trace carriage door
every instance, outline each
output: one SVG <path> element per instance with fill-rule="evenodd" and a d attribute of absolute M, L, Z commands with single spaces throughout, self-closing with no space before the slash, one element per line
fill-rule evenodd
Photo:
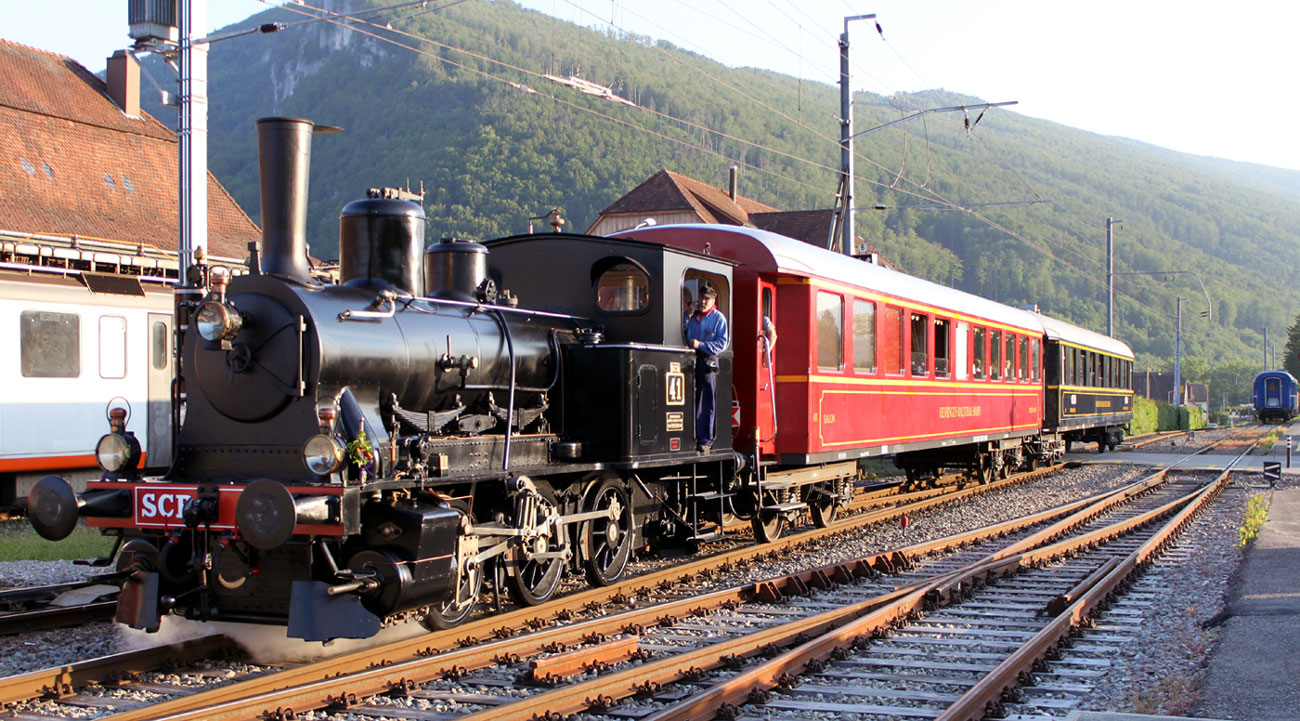
<path fill-rule="evenodd" d="M 1270 377 L 1265 378 L 1265 408 L 1280 408 L 1282 405 L 1280 378 Z"/>
<path fill-rule="evenodd" d="M 755 417 L 754 422 L 757 429 L 760 451 L 766 453 L 774 452 L 777 427 L 776 421 L 775 348 L 778 320 L 775 313 L 775 286 L 772 282 L 759 281 L 760 303 L 759 332 L 756 340 L 757 360 Z"/>
<path fill-rule="evenodd" d="M 171 465 L 172 434 L 171 423 L 171 388 L 173 373 L 171 345 L 173 316 L 169 314 L 149 313 L 148 318 L 149 358 L 147 389 L 147 422 L 146 465 L 151 468 L 165 468 Z"/>

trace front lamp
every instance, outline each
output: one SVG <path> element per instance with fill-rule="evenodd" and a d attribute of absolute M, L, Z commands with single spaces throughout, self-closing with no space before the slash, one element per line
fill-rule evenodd
<path fill-rule="evenodd" d="M 211 342 L 232 340 L 238 334 L 242 326 L 242 316 L 231 306 L 216 300 L 206 300 L 200 306 L 195 317 L 195 324 L 201 337 Z"/>
<path fill-rule="evenodd" d="M 96 458 L 99 465 L 106 472 L 115 474 L 133 468 L 140 458 L 140 447 L 138 442 L 135 438 L 124 433 L 113 432 L 105 435 L 98 442 L 96 448 Z"/>
<path fill-rule="evenodd" d="M 325 434 L 318 434 L 309 439 L 304 445 L 303 450 L 304 461 L 311 472 L 317 475 L 329 475 L 341 467 L 346 456 L 346 446 L 336 436 Z"/>

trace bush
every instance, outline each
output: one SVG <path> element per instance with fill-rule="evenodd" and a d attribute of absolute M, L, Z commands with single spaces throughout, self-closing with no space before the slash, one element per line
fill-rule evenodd
<path fill-rule="evenodd" d="M 1129 435 L 1140 435 L 1154 432 L 1159 429 L 1159 411 L 1157 402 L 1147 398 L 1135 396 L 1133 406 L 1134 417 L 1130 423 Z"/>

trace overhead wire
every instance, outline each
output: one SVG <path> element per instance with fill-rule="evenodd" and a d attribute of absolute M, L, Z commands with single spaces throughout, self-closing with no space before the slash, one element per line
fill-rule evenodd
<path fill-rule="evenodd" d="M 481 69 L 472 67 L 400 42 L 357 26 L 358 22 L 389 32 L 457 52 L 529 75 L 541 78 L 543 74 L 491 57 L 367 20 L 354 21 L 346 15 L 348 22 L 333 18 L 342 14 L 300 2 L 290 5 L 275 5 L 283 9 L 315 17 L 394 45 L 519 89 L 519 84 Z M 692 142 L 671 136 L 563 99 L 557 95 L 544 93 L 522 86 L 527 90 L 569 107 L 695 150 L 718 156 L 753 170 L 820 192 L 825 190 L 796 178 L 778 173 Z M 1033 250 L 1078 272 L 1081 277 L 1104 287 L 1101 281 L 1007 227 L 981 214 L 940 196 L 927 188 L 928 195 L 897 188 L 890 188 L 896 192 L 939 203 L 970 215 L 989 226 L 1023 242 Z M 778 155 L 803 164 L 839 173 L 839 169 L 731 135 L 654 110 L 637 105 L 635 109 L 651 113 L 665 120 Z M 871 184 L 886 187 L 883 183 L 867 178 L 858 178 Z M 867 162 L 881 169 L 886 169 L 874 160 L 863 157 Z M 1117 292 L 1133 300 L 1138 300 L 1118 290 Z"/>

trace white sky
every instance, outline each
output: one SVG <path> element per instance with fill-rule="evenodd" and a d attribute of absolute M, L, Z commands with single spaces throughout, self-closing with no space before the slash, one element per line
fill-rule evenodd
<path fill-rule="evenodd" d="M 1300 113 L 1300 95 L 1292 87 L 1297 64 L 1294 35 L 1300 24 L 1300 3 L 1293 0 L 1241 0 L 1230 7 L 1202 0 L 1097 0 L 1087 3 L 1056 0 L 564 0 L 521 0 L 522 4 L 579 24 L 603 27 L 611 20 L 620 28 L 666 40 L 734 66 L 759 66 L 828 83 L 838 79 L 837 39 L 846 15 L 877 13 L 887 42 L 881 42 L 869 20 L 851 25 L 855 86 L 882 94 L 939 87 L 993 101 L 1020 101 L 1013 111 L 1098 133 L 1128 137 L 1176 150 L 1300 170 L 1300 147 L 1285 124 Z M 126 45 L 126 0 L 0 0 L 0 37 L 71 56 L 94 72 L 114 49 Z M 222 27 L 268 7 L 257 0 L 209 0 L 210 27 Z M 230 42 L 273 42 L 276 37 L 253 37 Z"/>

